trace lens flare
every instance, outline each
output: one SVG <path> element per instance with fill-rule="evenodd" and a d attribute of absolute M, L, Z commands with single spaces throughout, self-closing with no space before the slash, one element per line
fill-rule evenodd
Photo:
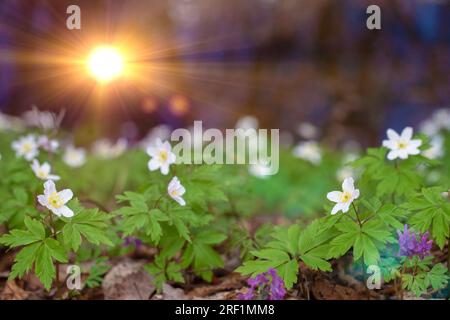
<path fill-rule="evenodd" d="M 111 81 L 119 76 L 123 72 L 124 66 L 123 58 L 122 57 L 117 49 L 110 47 L 99 47 L 94 50 L 91 54 L 88 60 L 88 67 L 89 71 L 93 77 L 100 81 L 105 82 Z"/>

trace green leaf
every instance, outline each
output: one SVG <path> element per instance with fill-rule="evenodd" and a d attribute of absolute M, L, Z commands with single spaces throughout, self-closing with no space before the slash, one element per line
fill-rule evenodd
<path fill-rule="evenodd" d="M 276 267 L 290 260 L 290 258 L 289 254 L 283 251 L 275 249 L 261 249 L 263 250 L 256 251 L 252 251 L 251 254 L 260 259 L 270 260 L 273 264 L 272 267 Z"/>
<path fill-rule="evenodd" d="M 108 222 L 110 218 L 109 216 L 95 209 L 87 209 L 82 211 L 70 218 L 65 219 L 66 224 L 63 228 L 63 233 L 64 243 L 75 251 L 77 252 L 82 242 L 82 238 L 84 238 L 89 242 L 96 245 L 104 244 L 112 246 L 113 244 L 107 234 Z"/>
<path fill-rule="evenodd" d="M 95 288 L 100 286 L 102 284 L 104 275 L 111 269 L 111 267 L 107 262 L 107 257 L 102 257 L 98 259 L 97 259 L 91 267 L 88 276 L 85 281 L 87 287 L 91 288 Z"/>
<path fill-rule="evenodd" d="M 277 268 L 277 271 L 280 277 L 283 278 L 284 282 L 286 288 L 292 288 L 295 283 L 297 282 L 298 266 L 298 262 L 294 259 L 283 264 Z"/>
<path fill-rule="evenodd" d="M 448 286 L 448 282 L 449 278 L 446 273 L 447 273 L 447 269 L 443 264 L 439 263 L 435 265 L 434 265 L 432 269 L 427 273 L 427 278 L 434 290 L 437 290 L 442 289 Z"/>
<path fill-rule="evenodd" d="M 3 235 L 0 239 L 0 243 L 7 246 L 12 247 L 16 247 L 21 246 L 28 245 L 41 240 L 45 239 L 45 231 L 44 227 L 41 223 L 36 220 L 32 219 L 28 217 L 25 217 L 24 221 L 25 227 L 26 225 L 27 230 L 23 230 L 15 229 L 11 230 L 9 234 Z"/>

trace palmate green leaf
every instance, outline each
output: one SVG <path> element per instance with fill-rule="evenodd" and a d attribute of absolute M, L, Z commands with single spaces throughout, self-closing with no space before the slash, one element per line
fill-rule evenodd
<path fill-rule="evenodd" d="M 284 227 L 276 227 L 271 235 L 274 240 L 267 243 L 266 247 L 262 249 L 251 251 L 251 254 L 258 259 L 245 261 L 243 265 L 235 270 L 245 275 L 256 276 L 257 274 L 267 272 L 268 268 L 273 268 L 277 270 L 284 281 L 287 288 L 291 288 L 297 281 L 299 260 L 301 260 L 309 267 L 314 270 L 331 271 L 331 264 L 326 260 L 329 252 L 329 245 L 327 242 L 336 235 L 336 232 L 330 228 L 324 228 L 321 224 L 322 220 L 316 220 L 309 225 L 306 229 L 301 232 L 299 225 L 295 224 L 288 228 Z"/>
<path fill-rule="evenodd" d="M 342 256 L 351 249 L 354 243 L 355 239 L 358 235 L 358 232 L 351 232 L 347 233 L 343 233 L 334 238 L 330 243 L 329 250 L 327 256 L 327 258 L 337 258 Z"/>
<path fill-rule="evenodd" d="M 170 280 L 180 283 L 184 283 L 185 281 L 181 271 L 182 271 L 181 265 L 177 263 L 173 262 L 170 262 L 167 266 L 166 270 L 167 278 Z"/>
<path fill-rule="evenodd" d="M 147 264 L 144 267 L 147 272 L 151 275 L 153 276 L 154 280 L 155 287 L 157 288 L 158 292 L 161 292 L 163 285 L 167 280 L 166 274 L 164 270 L 165 269 L 164 260 L 162 259 L 158 259 L 157 257 L 153 263 Z"/>
<path fill-rule="evenodd" d="M 268 271 L 268 269 L 274 267 L 272 261 L 268 260 L 249 260 L 244 262 L 242 266 L 238 267 L 235 271 L 240 273 L 243 275 L 251 276 L 255 276 L 258 274 L 263 273 Z"/>
<path fill-rule="evenodd" d="M 290 260 L 290 258 L 289 254 L 284 251 L 279 250 L 275 249 L 261 249 L 263 250 L 253 251 L 251 252 L 254 256 L 260 259 L 270 260 L 275 263 L 274 267 L 275 267 L 284 263 Z"/>
<path fill-rule="evenodd" d="M 130 192 L 125 192 L 125 194 L 121 196 L 117 196 L 118 200 L 122 202 L 127 200 L 130 204 L 130 206 L 126 206 L 119 209 L 115 212 L 116 216 L 122 216 L 121 227 L 125 236 L 130 235 L 137 231 L 143 231 L 146 235 L 150 236 L 151 240 L 156 244 L 158 244 L 162 235 L 162 228 L 159 222 L 171 220 L 170 219 L 167 214 L 158 208 L 149 208 L 146 202 L 147 195 Z M 155 200 L 155 206 L 159 201 L 160 200 Z"/>
<path fill-rule="evenodd" d="M 355 261 L 362 258 L 366 265 L 376 264 L 380 258 L 380 254 L 377 245 L 383 244 L 395 241 L 390 232 L 386 230 L 386 226 L 379 218 L 375 218 L 364 223 L 363 224 L 362 228 L 355 222 L 349 219 L 344 220 L 336 224 L 335 228 L 341 232 L 330 241 L 326 258 L 339 258 L 352 248 L 353 248 L 353 256 Z"/>
<path fill-rule="evenodd" d="M 385 257 L 380 260 L 379 266 L 381 270 L 383 276 L 383 280 L 387 283 L 400 276 L 400 271 L 401 267 L 400 262 L 396 259 L 392 257 Z"/>
<path fill-rule="evenodd" d="M 181 237 L 176 229 L 172 227 L 165 227 L 163 230 L 163 235 L 159 244 L 162 249 L 161 250 L 158 256 L 162 259 L 168 260 L 172 258 L 178 254 L 181 250 L 185 243 L 185 240 Z"/>
<path fill-rule="evenodd" d="M 376 264 L 380 258 L 379 252 L 374 243 L 371 237 L 364 233 L 360 233 L 356 238 L 353 245 L 353 255 L 355 261 L 363 257 L 365 265 L 369 265 Z"/>
<path fill-rule="evenodd" d="M 411 274 L 404 274 L 402 278 L 402 286 L 403 288 L 412 292 L 418 297 L 427 292 L 428 287 L 428 283 L 426 275 L 426 273 L 420 273 L 414 276 Z"/>
<path fill-rule="evenodd" d="M 414 212 L 412 216 L 409 219 L 409 223 L 417 230 L 423 233 L 430 229 L 432 238 L 441 249 L 444 247 L 446 239 L 449 239 L 450 218 L 450 203 L 441 196 L 442 188 L 435 187 L 433 188 L 423 188 L 420 193 L 414 195 L 414 197 L 408 200 L 409 201 L 401 206 L 406 209 Z"/>
<path fill-rule="evenodd" d="M 44 227 L 42 223 L 29 217 L 25 217 L 24 222 L 27 230 L 21 230 L 17 229 L 11 230 L 9 234 L 4 234 L 0 239 L 0 244 L 10 247 L 15 247 L 27 245 L 44 239 L 46 234 Z"/>
<path fill-rule="evenodd" d="M 298 250 L 299 258 L 308 266 L 314 270 L 331 271 L 331 265 L 326 260 L 330 247 L 328 243 L 330 239 L 334 238 L 339 234 L 334 228 L 326 229 L 322 228 L 322 220 L 315 220 L 307 226 L 305 230 L 302 231 L 298 239 Z"/>
<path fill-rule="evenodd" d="M 98 287 L 102 284 L 104 275 L 111 269 L 111 267 L 107 262 L 107 257 L 99 257 L 90 268 L 88 276 L 85 281 L 86 286 L 90 288 L 94 288 Z"/>
<path fill-rule="evenodd" d="M 64 218 L 65 224 L 62 231 L 65 245 L 77 252 L 82 242 L 82 238 L 84 238 L 89 242 L 96 245 L 104 244 L 110 246 L 114 245 L 107 235 L 107 230 L 109 223 L 110 216 L 96 209 L 86 209 L 76 214 L 71 218 Z"/>
<path fill-rule="evenodd" d="M 380 208 L 376 212 L 377 217 L 385 224 L 388 226 L 390 226 L 400 230 L 403 228 L 403 224 L 404 223 L 400 222 L 406 218 L 406 214 L 405 210 L 396 206 L 392 204 L 385 204 Z"/>
<path fill-rule="evenodd" d="M 191 242 L 187 246 L 182 257 L 182 266 L 186 268 L 191 265 L 193 266 L 194 272 L 200 276 L 205 280 L 209 282 L 212 280 L 212 269 L 223 267 L 223 261 L 219 254 L 214 250 L 213 245 L 219 244 L 225 240 L 226 236 L 211 230 L 203 230 L 194 235 Z"/>
<path fill-rule="evenodd" d="M 277 272 L 281 278 L 283 278 L 286 288 L 292 288 L 295 283 L 297 282 L 298 274 L 298 262 L 294 259 L 292 259 L 276 268 Z"/>
<path fill-rule="evenodd" d="M 21 277 L 30 270 L 34 264 L 34 269 L 37 276 L 47 290 L 51 288 L 52 281 L 56 276 L 56 270 L 53 261 L 55 260 L 63 263 L 67 262 L 67 254 L 63 246 L 56 240 L 52 238 L 47 238 L 22 248 L 15 258 L 15 261 L 8 279 L 13 279 L 17 277 Z"/>
<path fill-rule="evenodd" d="M 362 229 L 363 232 L 372 238 L 377 240 L 384 244 L 388 242 L 393 243 L 395 242 L 395 240 L 392 236 L 391 234 L 392 233 L 387 230 L 385 225 L 381 219 L 373 219 L 363 224 Z"/>
<path fill-rule="evenodd" d="M 37 242 L 29 245 L 21 249 L 16 255 L 12 269 L 9 275 L 9 279 L 11 280 L 18 277 L 19 278 L 23 277 L 23 275 L 27 273 L 32 269 L 34 261 L 36 260 L 37 249 L 40 247 L 41 243 Z"/>
<path fill-rule="evenodd" d="M 441 263 L 437 263 L 439 264 L 434 265 L 432 269 L 427 273 L 427 282 L 431 285 L 434 290 L 437 290 L 442 289 L 448 286 L 448 283 L 449 277 L 447 274 L 447 268 Z"/>

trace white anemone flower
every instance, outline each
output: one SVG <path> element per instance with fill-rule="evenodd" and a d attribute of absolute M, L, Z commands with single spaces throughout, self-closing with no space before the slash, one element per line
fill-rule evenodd
<path fill-rule="evenodd" d="M 59 147 L 59 142 L 55 139 L 49 139 L 47 136 L 43 135 L 38 138 L 38 146 L 42 148 L 44 150 L 52 153 L 56 152 Z"/>
<path fill-rule="evenodd" d="M 294 149 L 293 152 L 294 156 L 295 156 L 304 160 L 306 160 L 316 165 L 320 163 L 322 159 L 322 156 L 320 148 L 317 142 L 313 141 L 307 141 L 299 143 Z"/>
<path fill-rule="evenodd" d="M 432 137 L 438 134 L 442 130 L 450 130 L 450 109 L 446 108 L 442 108 L 436 110 L 429 119 L 423 121 L 420 125 L 419 130 L 427 135 L 427 136 Z"/>
<path fill-rule="evenodd" d="M 182 196 L 186 191 L 184 187 L 181 184 L 178 178 L 177 177 L 173 177 L 168 186 L 168 193 L 170 197 L 181 205 L 181 206 L 185 206 L 186 203 Z"/>
<path fill-rule="evenodd" d="M 400 135 L 392 129 L 387 129 L 387 135 L 389 140 L 383 140 L 383 146 L 388 148 L 390 151 L 387 156 L 388 160 L 393 160 L 398 158 L 403 159 L 407 159 L 411 155 L 417 155 L 421 152 L 418 148 L 422 145 L 422 141 L 419 139 L 412 139 L 413 135 L 413 129 L 410 127 L 406 127 Z"/>
<path fill-rule="evenodd" d="M 52 180 L 56 181 L 60 179 L 60 177 L 56 175 L 52 175 L 51 172 L 51 167 L 49 163 L 45 161 L 42 165 L 35 159 L 34 159 L 32 165 L 31 163 L 31 167 L 36 176 L 40 179 L 45 180 Z"/>
<path fill-rule="evenodd" d="M 159 138 L 155 145 L 147 147 L 147 154 L 152 158 L 148 163 L 148 167 L 150 171 L 153 171 L 159 169 L 163 175 L 167 175 L 169 172 L 169 168 L 171 164 L 175 163 L 176 159 L 175 155 L 172 151 L 170 143 L 168 141 L 162 142 Z"/>
<path fill-rule="evenodd" d="M 342 191 L 333 191 L 328 193 L 327 196 L 328 200 L 336 203 L 332 210 L 331 214 L 333 215 L 340 211 L 344 213 L 348 212 L 350 206 L 354 200 L 358 198 L 360 194 L 359 189 L 355 189 L 354 182 L 354 178 L 350 177 L 344 180 L 342 184 Z"/>
<path fill-rule="evenodd" d="M 300 123 L 297 129 L 297 132 L 302 138 L 307 139 L 315 139 L 317 138 L 319 134 L 319 130 L 316 126 L 311 123 L 307 122 L 302 122 L 304 123 Z"/>
<path fill-rule="evenodd" d="M 238 129 L 245 129 L 243 130 L 252 129 L 258 129 L 259 125 L 259 122 L 257 118 L 253 116 L 249 115 L 239 118 L 238 121 L 236 123 L 235 128 Z"/>
<path fill-rule="evenodd" d="M 34 135 L 28 135 L 23 137 L 22 137 L 12 143 L 12 147 L 15 152 L 17 157 L 22 157 L 29 161 L 33 160 L 34 158 L 38 156 L 39 152 L 37 143 L 36 138 Z"/>
<path fill-rule="evenodd" d="M 75 168 L 80 167 L 85 164 L 86 160 L 86 152 L 84 149 L 80 148 L 76 148 L 72 146 L 68 146 L 63 156 L 63 161 L 68 165 Z"/>
<path fill-rule="evenodd" d="M 442 137 L 442 136 L 437 135 L 432 138 L 430 142 L 431 147 L 423 152 L 424 156 L 430 159 L 436 159 L 442 157 L 444 154 L 444 141 Z"/>
<path fill-rule="evenodd" d="M 46 131 L 54 130 L 59 128 L 66 112 L 63 110 L 58 114 L 48 111 L 40 111 L 36 106 L 32 106 L 31 110 L 25 112 L 22 117 L 27 125 L 31 127 L 37 127 L 42 129 Z"/>
<path fill-rule="evenodd" d="M 269 161 L 265 160 L 261 161 L 260 161 L 256 164 L 254 164 L 250 165 L 248 169 L 250 174 L 258 178 L 263 179 L 267 179 L 272 173 L 272 171 L 269 164 Z"/>
<path fill-rule="evenodd" d="M 440 129 L 450 130 L 450 109 L 446 108 L 442 108 L 437 110 L 436 110 L 433 115 L 433 120 L 437 125 Z"/>
<path fill-rule="evenodd" d="M 120 156 L 126 151 L 127 147 L 127 140 L 122 138 L 121 138 L 114 144 L 110 142 L 110 141 L 106 139 L 102 139 L 95 142 L 93 146 L 93 153 L 99 157 L 103 159 L 112 159 L 116 158 Z"/>
<path fill-rule="evenodd" d="M 65 189 L 59 192 L 56 189 L 54 182 L 49 180 L 44 183 L 44 194 L 37 197 L 39 203 L 43 206 L 47 208 L 59 217 L 61 216 L 68 217 L 72 217 L 74 214 L 70 208 L 66 206 L 66 203 L 71 200 L 73 196 L 73 192 L 69 189 Z"/>

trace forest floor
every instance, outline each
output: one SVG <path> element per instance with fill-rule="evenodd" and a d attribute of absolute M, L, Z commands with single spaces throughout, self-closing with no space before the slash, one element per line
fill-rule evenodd
<path fill-rule="evenodd" d="M 58 278 L 63 279 L 58 286 L 49 292 L 45 291 L 38 279 L 32 274 L 26 275 L 23 279 L 6 281 L 14 258 L 14 252 L 0 252 L 0 300 L 21 299 L 63 299 L 96 300 L 100 299 L 123 300 L 200 300 L 204 299 L 225 300 L 233 300 L 246 290 L 246 279 L 239 274 L 232 271 L 238 259 L 228 258 L 225 268 L 216 270 L 211 283 L 207 283 L 199 278 L 187 275 L 185 284 L 179 285 L 164 284 L 161 292 L 157 292 L 151 277 L 144 269 L 144 264 L 152 260 L 155 252 L 153 248 L 144 246 L 125 256 L 114 258 L 109 261 L 111 268 L 105 276 L 101 285 L 96 288 L 89 288 L 83 285 L 86 276 L 82 274 L 82 288 L 74 294 L 67 289 L 65 281 L 67 277 L 66 271 L 67 265 L 59 265 L 60 274 Z M 398 299 L 400 293 L 393 283 L 383 284 L 379 290 L 369 290 L 365 285 L 366 280 L 362 278 L 361 269 L 352 269 L 352 257 L 348 256 L 332 262 L 333 272 L 312 271 L 300 263 L 300 276 L 303 281 L 287 293 L 286 299 L 295 300 L 341 300 Z M 429 298 L 432 296 L 417 298 L 405 291 L 402 299 L 420 299 Z M 445 260 L 448 252 L 438 252 L 438 256 Z M 90 265 L 87 263 L 81 266 L 81 270 L 89 270 Z"/>

